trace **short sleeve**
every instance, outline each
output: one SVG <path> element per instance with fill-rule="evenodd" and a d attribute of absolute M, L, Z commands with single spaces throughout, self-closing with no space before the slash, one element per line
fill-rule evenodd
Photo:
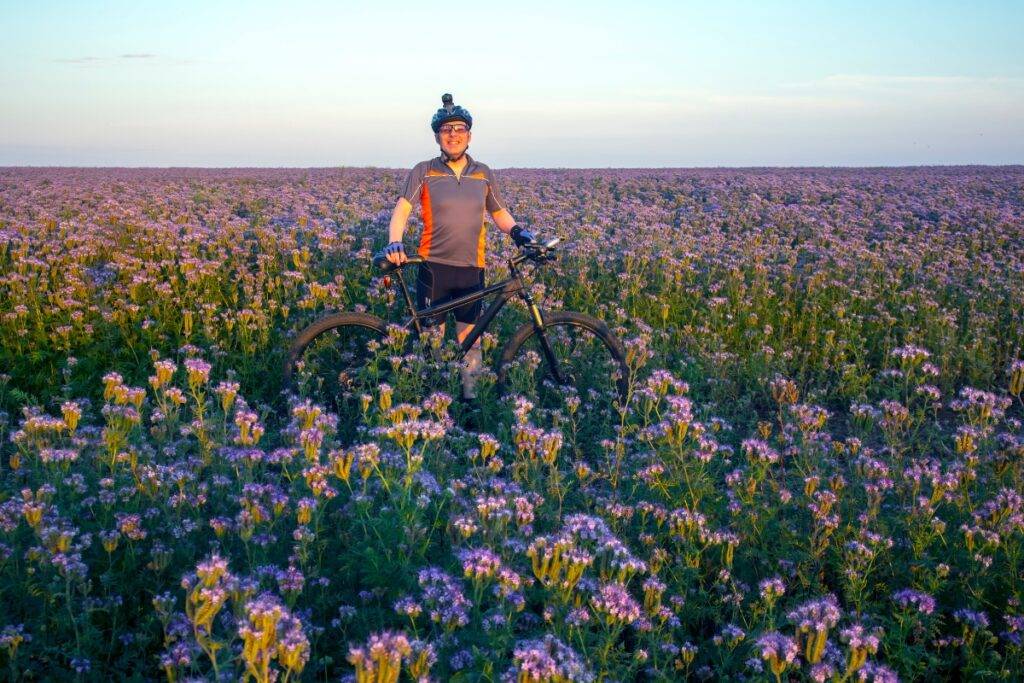
<path fill-rule="evenodd" d="M 421 163 L 416 165 L 409 173 L 406 179 L 402 193 L 402 196 L 414 206 L 418 204 L 420 200 L 420 192 L 425 175 L 425 165 Z"/>
<path fill-rule="evenodd" d="M 486 207 L 488 212 L 493 214 L 501 210 L 505 210 L 507 205 L 503 198 L 495 180 L 493 172 L 488 168 L 486 173 L 488 184 L 488 190 L 486 200 Z"/>

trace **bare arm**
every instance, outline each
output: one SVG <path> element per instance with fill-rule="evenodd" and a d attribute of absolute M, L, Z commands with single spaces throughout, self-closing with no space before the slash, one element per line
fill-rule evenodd
<path fill-rule="evenodd" d="M 392 242 L 401 241 L 410 215 L 413 207 L 411 203 L 402 196 L 397 201 L 392 213 L 389 226 L 388 236 L 388 243 Z"/>
<path fill-rule="evenodd" d="M 388 232 L 388 243 L 401 242 L 411 212 L 413 207 L 411 203 L 402 196 L 397 201 L 391 216 Z M 406 261 L 407 257 L 403 250 L 396 253 L 388 253 L 387 257 L 389 261 L 396 265 L 400 265 Z"/>
<path fill-rule="evenodd" d="M 508 234 L 516 224 L 515 220 L 507 209 L 501 209 L 491 214 L 492 218 L 499 229 L 506 234 Z"/>

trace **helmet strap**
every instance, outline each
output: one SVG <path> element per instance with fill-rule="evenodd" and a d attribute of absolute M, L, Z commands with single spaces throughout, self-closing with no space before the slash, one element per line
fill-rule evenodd
<path fill-rule="evenodd" d="M 451 156 L 446 153 L 442 147 L 441 150 L 441 155 L 446 163 L 453 162 L 457 162 L 463 158 L 468 150 L 468 145 L 466 149 L 457 156 Z"/>

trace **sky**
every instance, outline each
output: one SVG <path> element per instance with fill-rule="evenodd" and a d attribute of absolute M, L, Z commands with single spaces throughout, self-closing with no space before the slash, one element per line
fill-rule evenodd
<path fill-rule="evenodd" d="M 494 167 L 877 166 L 933 164 L 1024 164 L 1024 2 L 867 1 L 631 2 L 532 0 L 469 3 L 309 1 L 288 2 L 0 0 L 0 166 L 356 166 L 407 167 L 438 152 L 428 122 L 446 91 L 475 116 L 470 154 Z"/>

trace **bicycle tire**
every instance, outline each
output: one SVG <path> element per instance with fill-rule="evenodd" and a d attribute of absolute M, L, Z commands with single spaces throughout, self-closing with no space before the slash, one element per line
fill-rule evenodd
<path fill-rule="evenodd" d="M 387 325 L 383 320 L 370 314 L 355 312 L 340 312 L 325 316 L 311 323 L 298 334 L 290 347 L 284 373 L 285 384 L 294 390 L 300 382 L 299 365 L 315 364 L 308 373 L 320 383 L 313 388 L 313 394 L 331 408 L 339 408 L 344 390 L 342 373 L 354 375 L 369 362 L 373 352 L 366 347 L 371 340 L 382 342 L 387 336 Z"/>
<path fill-rule="evenodd" d="M 583 363 L 590 366 L 589 370 L 598 374 L 608 373 L 606 378 L 594 378 L 614 388 L 615 397 L 621 402 L 625 401 L 628 387 L 628 369 L 622 344 L 603 321 L 581 313 L 566 311 L 544 313 L 545 336 L 551 341 L 556 356 L 567 351 L 564 347 L 559 350 L 560 337 L 573 337 L 561 333 L 571 330 L 578 336 L 581 330 L 586 348 L 580 349 L 581 352 L 593 351 L 603 357 L 572 358 L 573 364 Z M 545 379 L 555 384 L 536 335 L 536 329 L 531 322 L 520 327 L 508 341 L 498 361 L 496 370 L 498 393 L 507 394 L 510 390 L 510 374 L 517 359 L 524 355 L 527 350 L 532 350 L 540 355 L 541 364 L 537 368 L 542 383 Z M 577 383 L 581 377 L 570 374 L 569 383 Z M 574 388 L 579 392 L 585 388 L 574 384 Z M 603 363 L 604 367 L 594 368 Z"/>

